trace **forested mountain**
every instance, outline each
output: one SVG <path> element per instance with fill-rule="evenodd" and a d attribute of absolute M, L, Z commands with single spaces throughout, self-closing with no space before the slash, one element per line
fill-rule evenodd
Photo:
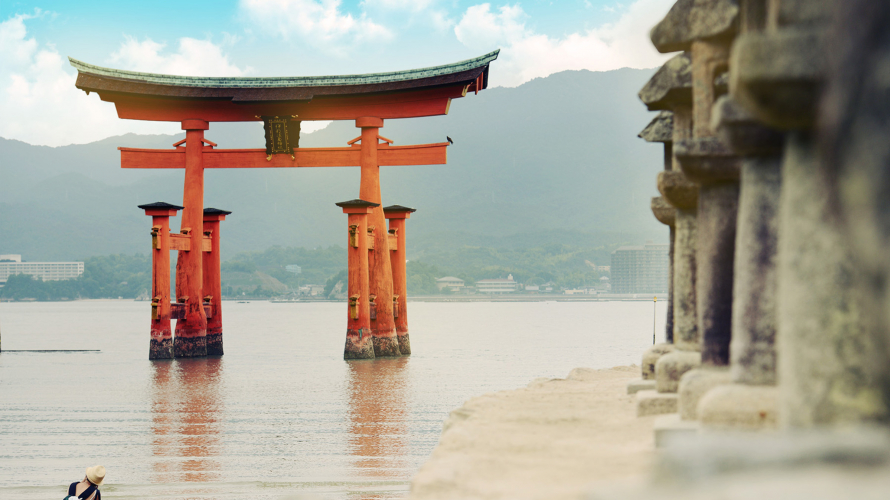
<path fill-rule="evenodd" d="M 607 72 L 566 71 L 513 88 L 494 88 L 453 102 L 447 117 L 387 121 L 380 133 L 400 144 L 439 142 L 447 135 L 455 139 L 445 166 L 382 167 L 383 204 L 401 204 L 419 209 L 408 222 L 409 260 L 465 245 L 509 249 L 561 244 L 590 248 L 667 239 L 667 231 L 650 215 L 648 197 L 657 195 L 654 177 L 661 165 L 661 146 L 644 143 L 635 136 L 651 118 L 635 95 L 653 71 L 625 69 Z M 126 135 L 87 144 L 50 148 L 0 138 L 0 253 L 16 253 L 31 261 L 80 259 L 94 255 L 148 253 L 150 220 L 135 205 L 157 201 L 182 202 L 182 172 L 120 170 L 117 146 L 167 148 L 184 135 Z M 359 172 L 357 168 L 207 170 L 204 205 L 233 211 L 222 225 L 223 261 L 237 252 L 264 250 L 274 245 L 305 247 L 345 245 L 345 217 L 333 203 L 358 196 Z M 213 124 L 205 136 L 223 148 L 263 147 L 262 126 L 254 124 Z M 301 138 L 301 146 L 341 146 L 360 133 L 351 122 L 339 122 Z"/>

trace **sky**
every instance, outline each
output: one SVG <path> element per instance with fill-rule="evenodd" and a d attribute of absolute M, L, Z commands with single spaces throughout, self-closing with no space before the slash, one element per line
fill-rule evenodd
<path fill-rule="evenodd" d="M 68 64 L 68 56 L 95 65 L 137 71 L 196 76 L 291 76 L 371 73 L 434 66 L 468 59 L 501 48 L 500 58 L 491 65 L 489 86 L 512 87 L 565 70 L 605 71 L 624 67 L 653 69 L 668 58 L 656 52 L 647 38 L 649 29 L 665 15 L 675 0 L 532 0 L 510 3 L 451 0 L 246 0 L 121 2 L 116 1 L 4 1 L 0 2 L 0 137 L 51 146 L 86 143 L 125 133 L 177 133 L 181 126 L 177 123 L 118 120 L 113 106 L 75 88 L 76 71 Z M 327 125 L 321 122 L 302 126 L 308 132 Z"/>

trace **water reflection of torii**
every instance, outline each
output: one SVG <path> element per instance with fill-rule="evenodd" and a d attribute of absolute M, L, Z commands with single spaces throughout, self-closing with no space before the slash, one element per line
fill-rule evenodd
<path fill-rule="evenodd" d="M 207 316 L 221 313 L 221 296 L 207 294 L 202 254 L 206 251 L 203 198 L 205 168 L 256 168 L 361 166 L 360 200 L 373 204 L 367 215 L 368 249 L 388 256 L 390 245 L 380 198 L 379 166 L 445 164 L 448 142 L 398 147 L 378 133 L 386 119 L 447 115 L 451 100 L 487 88 L 489 64 L 497 58 L 498 50 L 471 60 L 443 66 L 380 74 L 310 77 L 240 78 L 189 77 L 132 72 L 98 67 L 68 58 L 78 72 L 76 86 L 88 93 L 97 92 L 103 101 L 113 102 L 121 119 L 180 122 L 187 138 L 170 150 L 120 148 L 122 168 L 185 168 L 181 235 L 169 235 L 169 227 L 155 226 L 154 262 L 165 260 L 156 255 L 174 248 L 180 251 L 176 277 L 177 304 L 170 304 L 169 289 L 153 282 L 153 329 L 161 335 L 151 340 L 150 359 L 207 355 Z M 394 356 L 411 353 L 406 330 L 400 339 L 394 321 L 392 265 L 389 258 L 371 258 L 367 279 L 349 285 L 351 300 L 362 307 L 349 308 L 348 317 L 352 327 L 357 311 L 367 311 L 374 351 L 345 352 L 345 357 L 372 356 Z M 266 149 L 215 149 L 215 144 L 203 138 L 210 122 L 257 121 L 263 120 L 266 132 Z M 347 147 L 299 148 L 299 129 L 301 120 L 354 120 L 362 135 L 348 143 Z M 364 343 L 364 328 L 348 328 L 347 347 Z M 399 295 L 395 310 L 406 311 L 406 295 Z M 177 320 L 175 340 L 170 338 L 171 311 Z M 368 287 L 353 293 L 362 282 Z M 163 275 L 163 270 L 154 270 L 153 276 Z M 218 354 L 222 354 L 220 329 Z"/>
<path fill-rule="evenodd" d="M 219 392 L 219 385 L 222 374 L 222 358 L 205 358 L 175 362 L 161 362 L 152 364 L 152 447 L 154 458 L 151 483 L 197 482 L 205 483 L 219 480 L 220 464 L 213 458 L 220 455 L 220 416 L 223 410 L 223 404 Z"/>

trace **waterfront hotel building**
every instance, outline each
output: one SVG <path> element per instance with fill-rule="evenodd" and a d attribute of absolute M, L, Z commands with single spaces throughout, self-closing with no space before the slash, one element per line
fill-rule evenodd
<path fill-rule="evenodd" d="M 0 287 L 4 286 L 11 275 L 24 274 L 33 276 L 45 281 L 53 281 L 74 279 L 82 275 L 84 271 L 84 262 L 21 262 L 21 255 L 15 254 L 9 254 L 5 255 L 0 255 Z"/>
<path fill-rule="evenodd" d="M 611 255 L 611 293 L 667 293 L 669 282 L 669 244 L 648 244 L 640 246 L 625 246 L 617 248 Z"/>

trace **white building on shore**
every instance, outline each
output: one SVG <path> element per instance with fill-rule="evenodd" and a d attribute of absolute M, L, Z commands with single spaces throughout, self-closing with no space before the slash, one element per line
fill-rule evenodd
<path fill-rule="evenodd" d="M 10 276 L 21 274 L 30 275 L 45 281 L 54 281 L 74 279 L 80 276 L 84 273 L 84 262 L 21 262 L 21 255 L 15 254 L 0 255 L 0 287 L 4 286 Z"/>
<path fill-rule="evenodd" d="M 439 290 L 446 288 L 453 292 L 458 292 L 462 290 L 465 286 L 465 282 L 458 278 L 449 276 L 445 277 L 436 279 L 436 285 Z"/>
<path fill-rule="evenodd" d="M 482 293 L 496 294 L 505 293 L 512 293 L 516 291 L 518 286 L 517 282 L 513 280 L 512 274 L 510 274 L 507 279 L 486 279 L 478 281 L 476 283 L 477 292 Z"/>

